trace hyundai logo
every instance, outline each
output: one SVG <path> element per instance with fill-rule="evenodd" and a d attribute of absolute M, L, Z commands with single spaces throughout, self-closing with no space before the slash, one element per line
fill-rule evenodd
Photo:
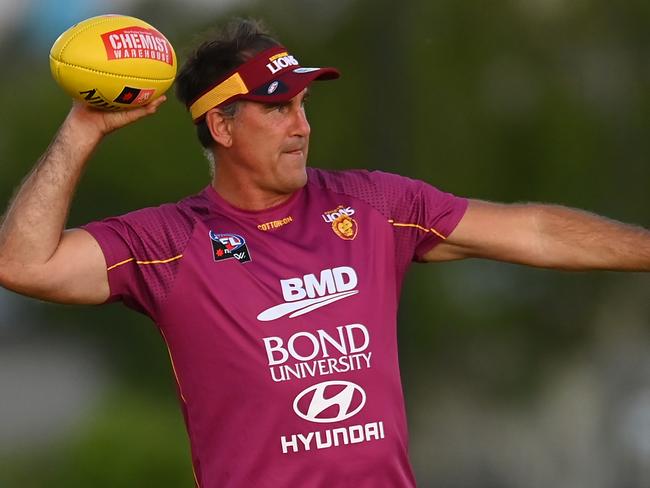
<path fill-rule="evenodd" d="M 366 400 L 366 394 L 361 387 L 351 382 L 343 381 L 327 381 L 309 387 L 298 394 L 293 403 L 293 407 L 296 414 L 307 421 L 319 423 L 329 423 L 343 421 L 355 415 L 364 407 Z"/>

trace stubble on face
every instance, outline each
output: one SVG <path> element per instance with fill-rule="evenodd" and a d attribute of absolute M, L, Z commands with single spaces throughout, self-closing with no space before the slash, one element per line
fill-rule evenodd
<path fill-rule="evenodd" d="M 278 194 L 290 194 L 304 186 L 307 181 L 306 168 L 309 144 L 310 128 L 305 114 L 303 104 L 307 92 L 303 92 L 288 102 L 279 104 L 264 104 L 252 102 L 245 102 L 234 120 L 233 129 L 233 152 L 241 169 L 247 171 L 252 183 L 262 190 Z"/>

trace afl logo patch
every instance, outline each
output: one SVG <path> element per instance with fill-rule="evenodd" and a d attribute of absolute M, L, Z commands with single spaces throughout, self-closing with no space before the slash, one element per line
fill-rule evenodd
<path fill-rule="evenodd" d="M 267 94 L 271 95 L 272 94 L 277 90 L 279 83 L 278 81 L 274 81 L 268 86 L 267 90 Z"/>
<path fill-rule="evenodd" d="M 212 245 L 213 257 L 216 262 L 233 258 L 242 263 L 251 261 L 251 257 L 245 241 L 244 237 L 240 235 L 230 233 L 218 234 L 210 230 L 209 235 Z"/>

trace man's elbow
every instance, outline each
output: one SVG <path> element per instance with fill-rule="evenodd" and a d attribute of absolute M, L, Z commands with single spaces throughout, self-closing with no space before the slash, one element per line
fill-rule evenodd
<path fill-rule="evenodd" d="M 38 298 L 46 297 L 54 291 L 55 285 L 49 282 L 45 278 L 45 270 L 19 264 L 13 263 L 0 259 L 0 287 L 4 288 L 19 294 L 31 297 Z"/>
<path fill-rule="evenodd" d="M 18 274 L 13 268 L 8 261 L 0 256 L 0 287 L 8 289 L 13 290 L 15 286 L 16 278 Z"/>

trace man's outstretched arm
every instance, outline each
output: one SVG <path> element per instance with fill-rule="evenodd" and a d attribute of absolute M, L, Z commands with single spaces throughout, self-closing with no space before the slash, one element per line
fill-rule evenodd
<path fill-rule="evenodd" d="M 639 227 L 621 223 L 583 211 L 554 205 L 536 204 L 500 204 L 471 200 L 465 215 L 449 237 L 426 254 L 425 260 L 431 262 L 477 257 L 547 268 L 570 270 L 597 270 L 650 271 L 650 231 Z"/>
<path fill-rule="evenodd" d="M 46 300 L 67 303 L 101 303 L 107 299 L 109 292 L 105 261 L 99 245 L 88 232 L 78 229 L 64 231 L 72 199 L 86 163 L 105 135 L 144 116 L 154 113 L 163 101 L 163 97 L 144 107 L 130 111 L 110 113 L 90 109 L 76 101 L 52 142 L 18 190 L 3 218 L 0 228 L 0 285 L 22 294 Z"/>

